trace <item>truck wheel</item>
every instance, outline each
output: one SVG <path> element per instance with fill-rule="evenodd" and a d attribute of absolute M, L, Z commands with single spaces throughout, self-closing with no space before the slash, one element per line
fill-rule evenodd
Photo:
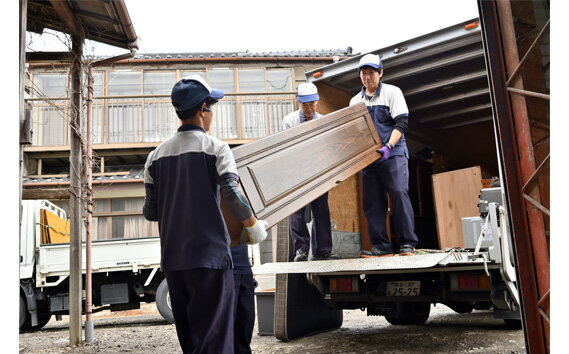
<path fill-rule="evenodd" d="M 166 320 L 174 325 L 175 322 L 171 306 L 170 297 L 167 283 L 165 278 L 160 284 L 157 290 L 156 295 L 156 305 L 159 312 L 162 316 Z"/>
<path fill-rule="evenodd" d="M 427 320 L 429 316 L 430 312 L 431 303 L 417 302 L 396 302 L 393 310 L 389 314 L 385 315 L 386 320 L 393 325 L 423 325 Z"/>
<path fill-rule="evenodd" d="M 23 331 L 31 329 L 31 322 L 29 318 L 30 316 L 27 310 L 27 306 L 25 298 L 22 293 L 20 293 L 19 312 L 19 331 Z"/>
<path fill-rule="evenodd" d="M 25 297 L 22 293 L 20 293 L 19 316 L 19 331 L 32 331 L 39 330 L 47 324 L 51 318 L 51 313 L 47 310 L 38 309 L 37 318 L 38 322 L 36 326 L 32 326 L 31 315 L 28 311 L 27 304 Z"/>

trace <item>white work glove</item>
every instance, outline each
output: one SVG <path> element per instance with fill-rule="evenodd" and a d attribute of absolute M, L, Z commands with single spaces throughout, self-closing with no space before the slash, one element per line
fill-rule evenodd
<path fill-rule="evenodd" d="M 249 227 L 244 227 L 243 231 L 241 235 L 241 242 L 252 245 L 264 241 L 267 237 L 267 233 L 266 228 L 269 223 L 264 220 L 260 220 L 258 219 L 255 224 Z"/>

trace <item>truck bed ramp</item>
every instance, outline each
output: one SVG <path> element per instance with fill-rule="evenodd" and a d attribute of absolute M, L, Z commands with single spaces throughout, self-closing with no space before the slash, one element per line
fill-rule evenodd
<path fill-rule="evenodd" d="M 439 253 L 419 254 L 412 256 L 399 256 L 371 258 L 355 258 L 335 260 L 330 260 L 299 262 L 282 262 L 268 263 L 252 267 L 254 275 L 269 274 L 287 274 L 310 273 L 339 273 L 348 272 L 371 271 L 399 270 L 429 268 L 433 267 L 444 261 L 447 257 L 451 257 L 452 253 L 444 252 Z"/>

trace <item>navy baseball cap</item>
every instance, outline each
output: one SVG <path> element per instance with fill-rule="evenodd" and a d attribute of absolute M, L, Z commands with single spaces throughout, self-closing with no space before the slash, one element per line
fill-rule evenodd
<path fill-rule="evenodd" d="M 383 65 L 381 60 L 379 56 L 378 55 L 370 54 L 366 54 L 361 58 L 359 62 L 358 69 L 360 69 L 365 66 L 369 66 L 376 69 L 380 70 L 383 69 Z"/>
<path fill-rule="evenodd" d="M 218 100 L 224 97 L 224 93 L 219 90 L 211 88 L 203 78 L 200 75 L 194 74 L 193 75 L 189 75 L 183 78 L 174 85 L 171 94 L 171 100 L 178 116 L 183 117 L 185 112 L 203 102 L 208 98 L 212 98 Z"/>

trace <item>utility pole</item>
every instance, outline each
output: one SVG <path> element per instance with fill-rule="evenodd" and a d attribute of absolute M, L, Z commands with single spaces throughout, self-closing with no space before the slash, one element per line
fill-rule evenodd
<path fill-rule="evenodd" d="M 72 33 L 71 68 L 71 80 L 70 137 L 70 259 L 69 298 L 69 336 L 70 346 L 74 347 L 82 343 L 82 244 L 81 224 L 82 222 L 81 211 L 82 190 L 81 185 L 82 160 L 81 143 L 81 100 L 82 56 L 84 37 Z"/>

